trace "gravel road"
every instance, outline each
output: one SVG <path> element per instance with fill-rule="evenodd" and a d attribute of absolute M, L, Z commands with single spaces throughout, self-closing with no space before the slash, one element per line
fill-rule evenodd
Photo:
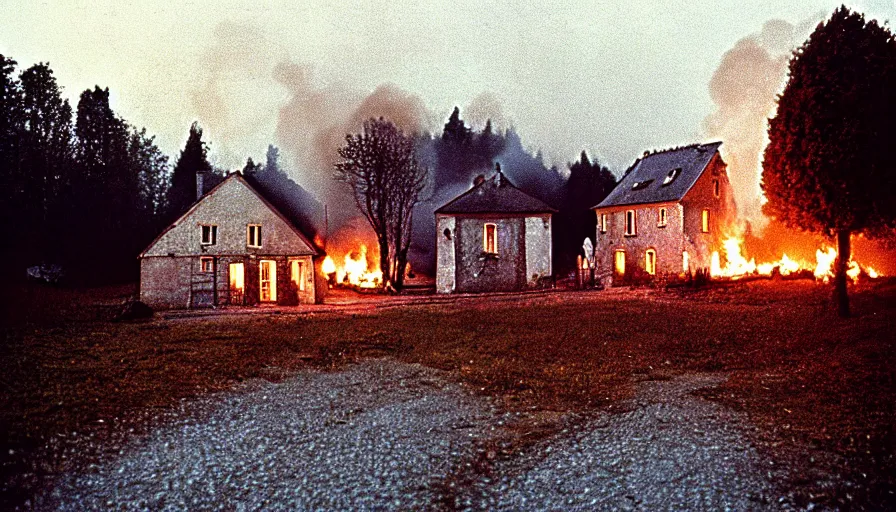
<path fill-rule="evenodd" d="M 460 384 L 449 382 L 437 370 L 376 358 L 336 372 L 303 371 L 278 384 L 255 379 L 234 390 L 184 403 L 168 422 L 84 470 L 61 476 L 33 502 L 38 509 L 85 510 L 109 509 L 192 510 L 427 510 L 456 509 L 485 510 L 755 510 L 788 508 L 775 484 L 787 476 L 787 470 L 763 459 L 751 440 L 752 428 L 744 415 L 693 395 L 691 391 L 719 383 L 724 377 L 713 375 L 689 375 L 666 381 L 642 382 L 623 412 L 580 422 L 516 456 L 496 461 L 487 475 L 473 471 L 483 440 L 499 438 L 505 426 L 519 420 L 519 416 L 502 411 L 490 399 L 478 396 Z M 467 482 L 460 489 L 447 483 L 460 481 Z"/>

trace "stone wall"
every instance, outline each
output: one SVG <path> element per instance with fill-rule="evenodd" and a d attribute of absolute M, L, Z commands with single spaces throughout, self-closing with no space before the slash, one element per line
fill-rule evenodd
<path fill-rule="evenodd" d="M 457 235 L 455 217 L 438 215 L 436 222 L 436 236 L 437 240 L 436 249 L 436 291 L 439 293 L 450 293 L 455 291 L 455 275 L 456 271 L 455 258 L 455 243 Z"/>
<path fill-rule="evenodd" d="M 456 218 L 455 262 L 456 266 L 456 292 L 482 292 L 519 290 L 525 287 L 526 281 L 525 242 L 525 221 L 524 217 L 499 218 Z M 485 254 L 483 244 L 483 234 L 484 226 L 486 222 L 497 224 L 497 255 Z"/>
<path fill-rule="evenodd" d="M 550 278 L 552 274 L 552 219 L 550 215 L 525 217 L 525 246 L 526 280 L 528 286 L 536 286 L 544 279 Z"/>

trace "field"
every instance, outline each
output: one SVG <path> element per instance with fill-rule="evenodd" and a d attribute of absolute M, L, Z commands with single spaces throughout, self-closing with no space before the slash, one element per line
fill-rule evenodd
<path fill-rule="evenodd" d="M 612 410 L 638 380 L 663 379 L 689 372 L 723 372 L 729 380 L 705 395 L 748 414 L 773 440 L 761 447 L 772 454 L 809 445 L 837 455 L 842 464 L 833 468 L 849 484 L 833 491 L 813 489 L 811 482 L 793 482 L 808 501 L 849 508 L 890 508 L 895 506 L 896 442 L 896 355 L 896 284 L 890 281 L 858 284 L 851 291 L 855 317 L 843 320 L 835 315 L 829 287 L 806 281 L 759 281 L 692 291 L 614 289 L 601 292 L 550 292 L 472 297 L 349 300 L 344 294 L 328 306 L 227 311 L 204 314 L 163 313 L 148 321 L 111 322 L 117 304 L 134 291 L 134 286 L 85 290 L 24 287 L 4 289 L 2 369 L 2 428 L 3 509 L 24 502 L 45 477 L 86 460 L 55 457 L 44 449 L 50 440 L 77 434 L 101 438 L 126 427 L 140 431 L 142 418 L 175 405 L 180 399 L 223 389 L 247 378 L 283 379 L 291 370 L 309 365 L 332 369 L 361 357 L 384 356 L 439 368 L 482 393 L 500 397 L 509 409 L 539 410 L 546 417 L 568 411 Z M 550 422 L 544 423 L 539 436 L 551 436 Z"/>

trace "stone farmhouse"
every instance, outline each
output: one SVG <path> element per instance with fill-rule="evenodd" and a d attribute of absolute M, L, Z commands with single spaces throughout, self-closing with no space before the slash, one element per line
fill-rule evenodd
<path fill-rule="evenodd" d="M 328 287 L 320 268 L 324 255 L 320 245 L 313 242 L 315 236 L 300 228 L 305 224 L 286 208 L 278 209 L 259 184 L 235 171 L 203 195 L 203 174 L 197 175 L 198 200 L 191 208 L 158 236 L 140 256 L 140 300 L 155 308 L 192 308 L 225 305 L 251 305 L 260 303 L 295 304 L 321 303 Z"/>
<path fill-rule="evenodd" d="M 526 194 L 511 183 L 500 170 L 499 164 L 491 178 L 478 177 L 471 189 L 436 210 L 436 291 L 440 293 L 467 292 L 514 291 L 536 286 L 552 275 L 552 215 L 556 211 L 541 201 Z"/>
<path fill-rule="evenodd" d="M 645 155 L 636 161 L 617 186 L 601 203 L 594 207 L 597 218 L 595 257 L 597 272 L 616 282 L 639 269 L 651 275 L 676 275 L 709 271 L 712 251 L 720 251 L 722 242 L 735 220 L 736 209 L 725 163 L 719 153 L 720 142 L 689 146 Z"/>

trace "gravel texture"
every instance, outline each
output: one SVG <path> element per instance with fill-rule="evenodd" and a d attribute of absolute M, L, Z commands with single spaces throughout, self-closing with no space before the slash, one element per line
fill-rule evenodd
<path fill-rule="evenodd" d="M 127 509 L 173 510 L 194 509 L 370 510 L 375 509 L 419 510 L 438 506 L 441 481 L 474 453 L 474 440 L 491 430 L 490 423 L 500 416 L 488 404 L 459 385 L 448 383 L 433 370 L 384 360 L 371 360 L 337 373 L 304 372 L 277 385 L 256 379 L 233 393 L 214 395 L 185 404 L 180 418 L 83 473 L 60 478 L 53 489 L 36 500 L 37 509 L 99 510 L 115 506 Z"/>
<path fill-rule="evenodd" d="M 509 468 L 498 471 L 505 475 L 492 485 L 479 485 L 478 508 L 503 510 L 738 510 L 779 509 L 788 505 L 778 498 L 773 482 L 782 476 L 772 461 L 763 461 L 746 431 L 749 424 L 745 416 L 690 394 L 696 390 L 722 382 L 725 377 L 716 375 L 689 375 L 666 381 L 649 381 L 638 384 L 636 397 L 626 404 L 626 412 L 601 416 L 578 427 L 550 443 L 543 444 L 520 459 L 508 462 Z"/>
<path fill-rule="evenodd" d="M 483 471 L 479 465 L 484 445 L 497 443 L 520 415 L 503 412 L 491 401 L 425 367 L 376 358 L 336 372 L 303 371 L 278 384 L 253 379 L 233 391 L 186 402 L 159 427 L 81 471 L 61 476 L 33 502 L 38 509 L 95 510 L 112 508 L 162 510 L 431 510 L 435 509 L 504 510 L 774 510 L 791 507 L 777 487 L 787 476 L 787 470 L 762 456 L 753 443 L 753 429 L 744 415 L 693 395 L 693 391 L 722 382 L 724 375 L 694 375 L 637 383 L 635 395 L 618 414 L 600 414 L 587 421 L 565 422 L 566 428 L 513 456 L 499 457 Z"/>

